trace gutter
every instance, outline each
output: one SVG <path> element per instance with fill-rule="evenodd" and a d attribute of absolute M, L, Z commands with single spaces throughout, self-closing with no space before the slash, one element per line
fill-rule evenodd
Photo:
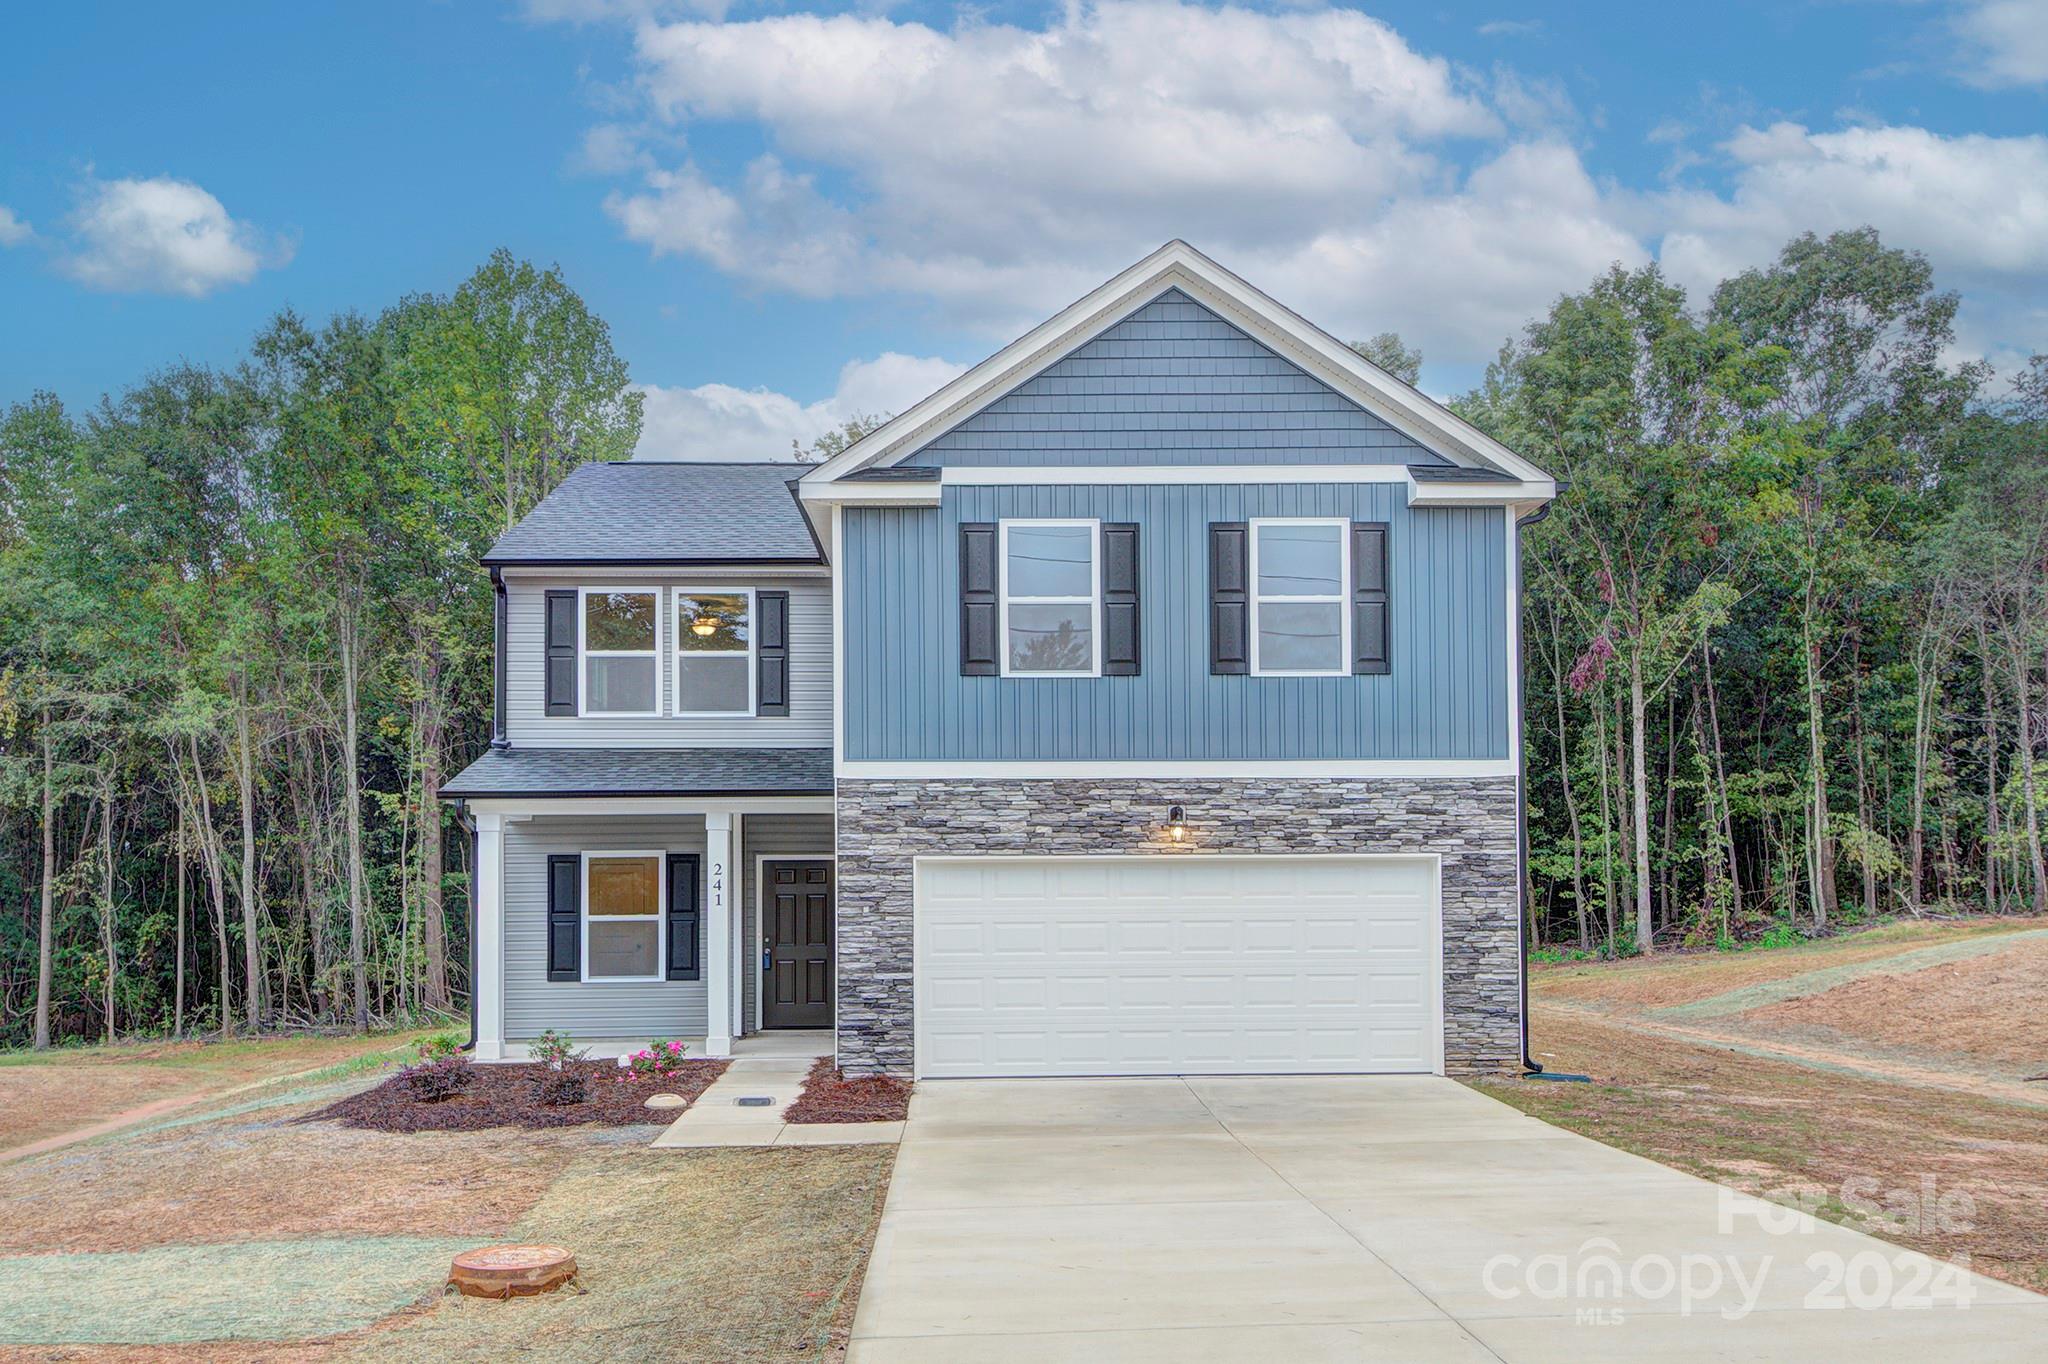
<path fill-rule="evenodd" d="M 488 571 L 494 594 L 493 710 L 490 745 L 495 750 L 509 747 L 507 727 L 506 667 L 508 620 L 508 595 L 501 568 L 494 565 Z"/>
<path fill-rule="evenodd" d="M 1519 969 L 1519 1004 L 1522 1064 L 1528 1076 L 1542 1076 L 1545 1068 L 1531 1057 L 1529 1046 L 1529 968 L 1527 928 L 1533 902 L 1529 874 L 1526 785 L 1526 749 L 1524 745 L 1522 762 L 1517 764 L 1517 838 L 1518 902 L 1517 929 Z M 1527 623 L 1524 611 L 1525 583 L 1522 568 L 1520 531 L 1543 521 L 1550 513 L 1553 503 L 1547 500 L 1534 512 L 1516 521 L 1515 604 L 1518 620 Z M 1526 674 L 1524 668 L 1525 628 L 1516 628 L 1517 700 L 1525 703 L 1520 683 Z M 1517 715 L 1518 726 L 1524 717 Z"/>

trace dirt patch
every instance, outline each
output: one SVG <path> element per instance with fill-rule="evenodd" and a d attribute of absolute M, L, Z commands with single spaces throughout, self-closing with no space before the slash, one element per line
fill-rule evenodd
<path fill-rule="evenodd" d="M 834 1066 L 831 1057 L 820 1057 L 808 1071 L 800 1097 L 783 1112 L 785 1122 L 800 1124 L 905 1121 L 912 1087 L 908 1081 L 892 1076 L 847 1077 Z"/>
<path fill-rule="evenodd" d="M 349 1126 L 398 1133 L 473 1131 L 496 1127 L 543 1129 L 593 1124 L 617 1126 L 674 1120 L 689 1105 L 653 1112 L 645 1101 L 656 1093 L 675 1094 L 692 1103 L 728 1067 L 730 1061 L 705 1059 L 682 1062 L 671 1076 L 642 1078 L 610 1062 L 575 1060 L 556 1072 L 530 1062 L 468 1066 L 468 1082 L 450 1097 L 432 1101 L 420 1099 L 403 1073 L 308 1116 L 301 1121 L 334 1121 Z M 548 1102 L 546 1095 L 550 1086 L 581 1081 L 582 1102 Z"/>
<path fill-rule="evenodd" d="M 1895 1047 L 1924 1055 L 1956 1055 L 2029 1075 L 2048 1072 L 2048 1008 L 2048 942 L 2029 938 L 1997 953 L 1898 975 L 1874 975 L 1816 994 L 1751 1010 L 1730 1021 L 1771 1030 L 1791 1030 L 1816 1040 Z"/>
<path fill-rule="evenodd" d="M 582 1147 L 573 1134 L 534 1133 L 509 1142 L 456 1134 L 397 1135 L 289 1121 L 295 1110 L 284 1109 L 257 1122 L 233 1119 L 191 1124 L 107 1143 L 71 1148 L 0 1168 L 0 1254 L 137 1250 L 162 1246 L 339 1234 L 498 1237 L 531 1207 Z"/>
<path fill-rule="evenodd" d="M 1969 939 L 2048 927 L 2048 920 L 2037 918 L 1980 918 L 1963 920 L 1897 923 L 1789 948 L 1732 953 L 1708 951 L 1661 952 L 1649 958 L 1610 963 L 1534 966 L 1532 985 L 1551 999 L 1627 1009 L 1661 1009 L 1696 1003 L 1724 993 L 1820 969 L 1878 961 L 1908 950 Z"/>
<path fill-rule="evenodd" d="M 369 1036 L 301 1036 L 221 1042 L 158 1043 L 59 1049 L 42 1053 L 11 1053 L 0 1058 L 0 1161 L 29 1153 L 22 1148 L 100 1125 L 118 1126 L 124 1116 L 139 1121 L 170 1108 L 245 1087 L 403 1049 L 420 1034 Z"/>
<path fill-rule="evenodd" d="M 584 1157 L 519 1224 L 515 1238 L 566 1245 L 576 1253 L 584 1295 L 560 1293 L 496 1302 L 453 1296 L 351 1341 L 341 1359 L 439 1364 L 448 1359 L 543 1357 L 557 1364 L 648 1358 L 731 1361 L 735 1364 L 826 1358 L 850 1328 L 854 1293 L 873 1238 L 894 1157 L 893 1147 L 684 1152 L 621 1150 Z"/>
<path fill-rule="evenodd" d="M 1552 1069 L 1591 1075 L 1592 1085 L 1497 1080 L 1481 1087 L 1522 1110 L 1604 1142 L 1749 1192 L 1770 1196 L 1796 1191 L 1826 1196 L 1819 1213 L 1940 1258 L 1966 1252 L 1976 1270 L 2037 1291 L 2048 1288 L 2048 1128 L 2037 1109 L 1972 1095 L 1885 1082 L 1688 1043 L 1575 1011 L 1548 1009 L 1540 1000 L 1532 1013 L 1532 1048 Z M 1931 1178 L 1934 1196 L 1967 1193 L 1973 1207 L 1961 1226 L 1930 1216 L 1916 1225 L 1889 1225 L 1858 1218 L 1842 1197 L 1905 1191 L 1919 1197 Z"/>

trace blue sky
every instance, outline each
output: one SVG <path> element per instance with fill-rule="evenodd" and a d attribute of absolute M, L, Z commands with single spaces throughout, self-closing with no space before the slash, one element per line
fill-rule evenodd
<path fill-rule="evenodd" d="M 899 408 L 1167 237 L 1181 235 L 1342 335 L 1396 328 L 1426 352 L 1424 387 L 1443 394 L 1470 385 L 1507 332 L 1613 260 L 1658 260 L 1692 290 L 1764 259 L 1791 233 L 1874 222 L 1891 241 L 1924 251 L 1964 301 L 1959 352 L 2007 365 L 2048 340 L 2048 0 L 1705 5 L 1664 13 L 1639 4 L 1206 7 L 1157 0 L 1072 7 L 883 5 L 813 10 L 712 0 L 532 0 L 519 4 L 365 0 L 354 4 L 47 5 L 6 17 L 0 63 L 0 402 L 46 388 L 81 406 L 176 358 L 232 364 L 267 317 L 286 306 L 316 317 L 452 287 L 496 245 L 561 267 L 603 317 L 650 399 L 646 453 L 703 458 L 775 455 L 854 411 Z"/>

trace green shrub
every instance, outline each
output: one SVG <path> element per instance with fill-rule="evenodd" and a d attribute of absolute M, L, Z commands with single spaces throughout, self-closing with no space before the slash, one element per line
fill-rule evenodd
<path fill-rule="evenodd" d="M 461 1055 L 465 1041 L 454 1032 L 439 1032 L 421 1039 L 417 1044 L 417 1052 L 422 1062 L 433 1062 Z"/>
<path fill-rule="evenodd" d="M 584 1051 L 577 1049 L 569 1032 L 549 1029 L 527 1045 L 529 1057 L 552 1070 L 561 1071 L 571 1062 L 584 1059 Z"/>

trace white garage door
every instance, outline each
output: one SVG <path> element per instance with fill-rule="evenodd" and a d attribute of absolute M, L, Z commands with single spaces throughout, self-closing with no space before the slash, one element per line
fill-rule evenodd
<path fill-rule="evenodd" d="M 917 863 L 915 988 L 917 1071 L 928 1077 L 1186 1074 L 1422 1072 L 1441 1069 L 1437 873 L 1434 859 L 1333 856 L 1127 856 L 1062 858 L 931 858 Z"/>

